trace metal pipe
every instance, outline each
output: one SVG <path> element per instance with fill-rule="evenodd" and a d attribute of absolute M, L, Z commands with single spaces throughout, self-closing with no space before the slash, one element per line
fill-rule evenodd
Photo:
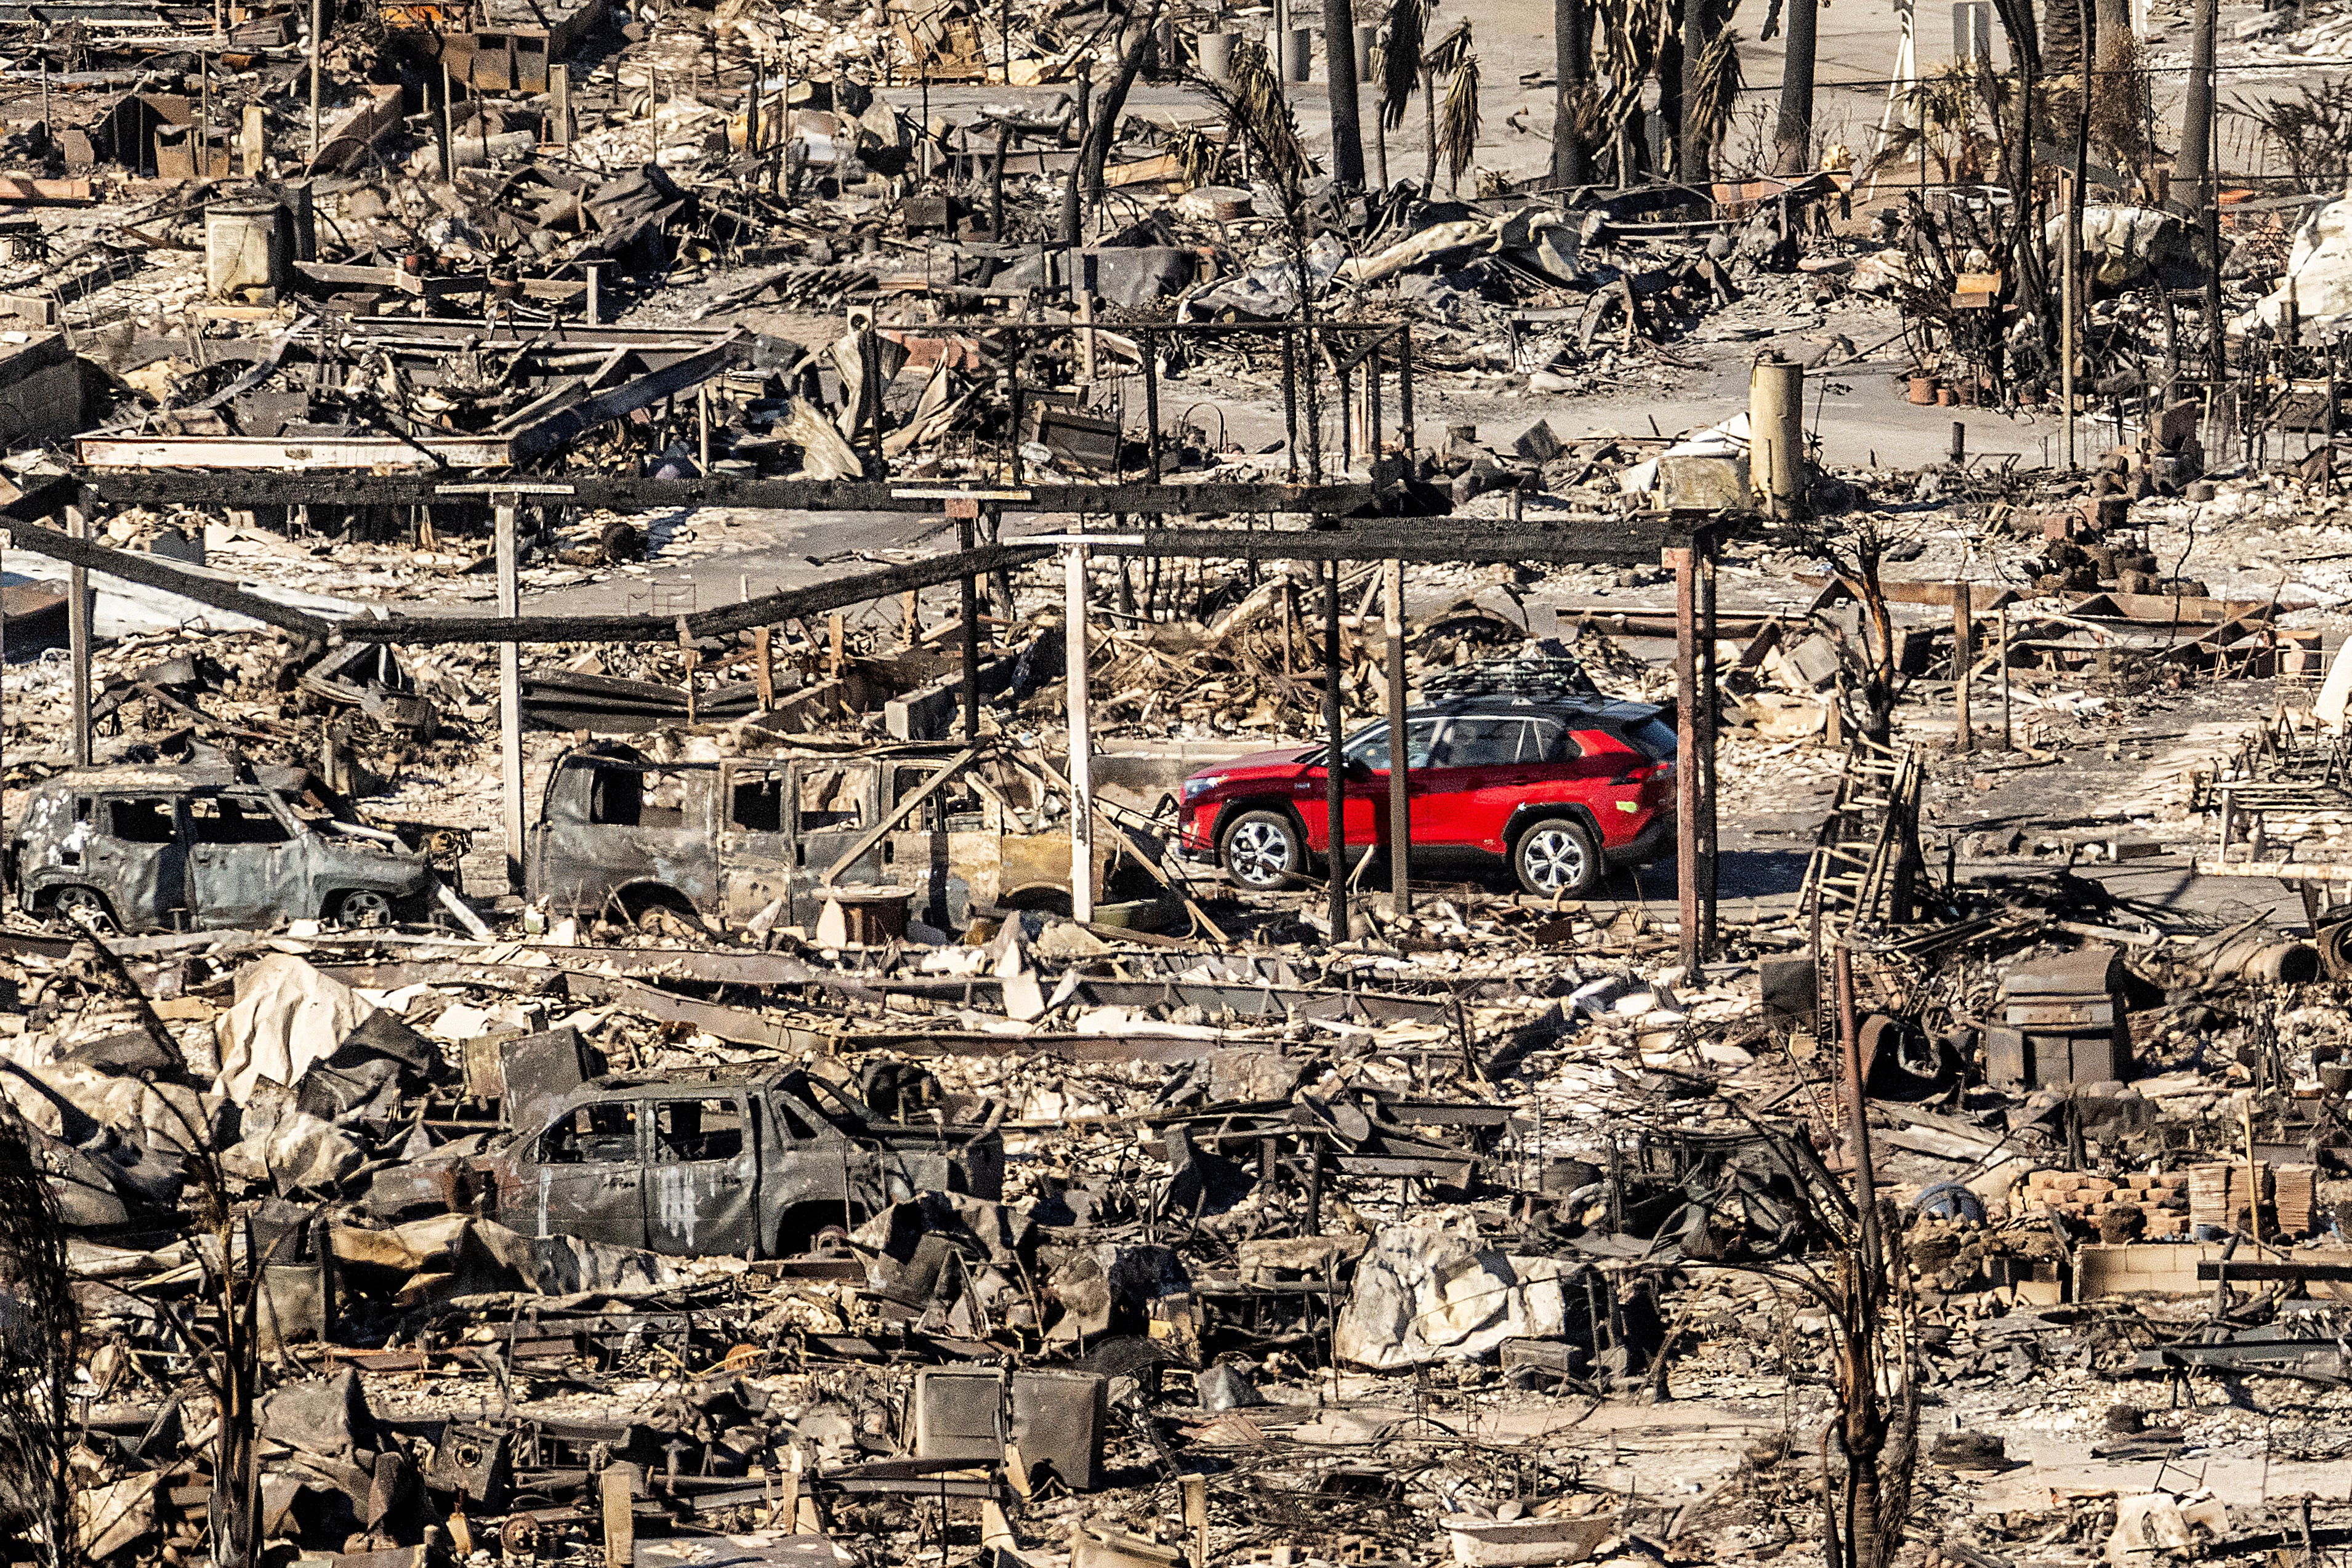
<path fill-rule="evenodd" d="M 1335 945 L 1349 938 L 1345 858 L 1343 733 L 1340 703 L 1340 562 L 1333 560 L 1328 580 L 1325 620 L 1323 716 L 1327 733 L 1326 787 L 1328 862 L 1331 940 Z"/>
<path fill-rule="evenodd" d="M 1699 702 L 1696 679 L 1695 547 L 1687 546 L 1666 552 L 1676 576 L 1676 637 L 1675 674 L 1677 736 L 1676 800 L 1676 863 L 1680 926 L 1680 956 L 1686 978 L 1695 978 L 1702 958 L 1699 906 L 1699 801 L 1696 758 L 1698 747 L 1697 716 Z"/>
<path fill-rule="evenodd" d="M 1410 780 L 1403 636 L 1402 561 L 1392 559 L 1383 563 L 1384 632 L 1386 664 L 1386 702 L 1390 736 L 1390 762 L 1388 780 L 1389 848 L 1393 913 L 1400 917 L 1410 913 Z"/>

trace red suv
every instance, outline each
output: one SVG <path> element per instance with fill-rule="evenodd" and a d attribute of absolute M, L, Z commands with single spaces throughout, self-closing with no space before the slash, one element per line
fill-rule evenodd
<path fill-rule="evenodd" d="M 1524 890 L 1541 896 L 1585 894 L 1613 866 L 1645 863 L 1672 852 L 1675 826 L 1675 734 L 1656 707 L 1593 695 L 1538 698 L 1489 695 L 1443 700 L 1408 711 L 1408 803 L 1414 868 L 1468 876 L 1508 866 Z M 1216 861 L 1240 886 L 1261 892 L 1293 885 L 1328 853 L 1325 747 L 1260 752 L 1193 774 L 1181 786 L 1179 847 L 1192 859 Z M 1349 861 L 1389 841 L 1389 727 L 1383 722 L 1360 732 L 1344 745 L 1343 823 Z"/>

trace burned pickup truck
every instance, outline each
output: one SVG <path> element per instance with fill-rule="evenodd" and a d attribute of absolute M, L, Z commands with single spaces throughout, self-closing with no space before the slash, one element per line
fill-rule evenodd
<path fill-rule="evenodd" d="M 284 918 L 325 918 L 357 926 L 424 917 L 440 892 L 434 851 L 417 848 L 392 831 L 361 822 L 301 769 L 235 766 L 114 766 L 66 771 L 34 788 L 0 854 L 0 876 L 22 910 L 35 916 L 131 932 L 189 927 L 269 927 Z"/>
<path fill-rule="evenodd" d="M 599 1076 L 565 1093 L 503 1149 L 471 1163 L 484 1185 L 484 1212 L 509 1228 L 540 1238 L 559 1234 L 673 1254 L 794 1256 L 831 1227 L 852 1228 L 883 1208 L 924 1192 L 961 1193 L 992 1201 L 1002 1198 L 1004 1155 L 997 1108 L 977 1121 L 950 1120 L 950 1106 L 934 1122 L 888 1122 L 845 1088 L 797 1069 L 716 1069 L 678 1076 Z"/>
<path fill-rule="evenodd" d="M 620 743 L 602 742 L 571 748 L 555 760 L 526 850 L 527 894 L 562 914 L 612 915 L 639 922 L 665 911 L 731 926 L 752 921 L 774 904 L 785 924 L 814 925 L 829 885 L 892 885 L 909 890 L 913 916 L 945 930 L 961 926 L 972 904 L 1068 911 L 1071 860 L 1066 803 L 1044 779 L 988 758 L 932 744 L 832 750 L 811 745 L 778 756 L 740 756 L 715 761 L 659 761 Z M 1097 835 L 1097 898 L 1150 894 L 1154 884 L 1111 832 Z"/>

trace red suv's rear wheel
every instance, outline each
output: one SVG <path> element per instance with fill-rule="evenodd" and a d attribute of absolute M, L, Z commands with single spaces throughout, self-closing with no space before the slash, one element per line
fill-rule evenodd
<path fill-rule="evenodd" d="M 1226 828 L 1221 845 L 1221 862 L 1234 883 L 1253 891 L 1276 891 L 1294 885 L 1306 866 L 1307 850 L 1297 828 L 1285 812 L 1268 810 L 1253 810 L 1238 815 Z"/>
<path fill-rule="evenodd" d="M 1522 889 L 1537 896 L 1580 895 L 1599 883 L 1602 869 L 1601 857 L 1589 830 L 1569 818 L 1550 818 L 1532 823 L 1521 833 L 1514 849 L 1513 867 Z"/>

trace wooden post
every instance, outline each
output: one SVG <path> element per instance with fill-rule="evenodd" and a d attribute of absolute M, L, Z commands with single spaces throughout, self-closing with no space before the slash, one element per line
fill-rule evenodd
<path fill-rule="evenodd" d="M 568 146 L 572 140 L 571 87 L 568 63 L 551 63 L 548 68 L 550 98 L 548 141 L 558 146 Z M 757 92 L 756 72 L 753 91 Z"/>
<path fill-rule="evenodd" d="M 1326 789 L 1328 904 L 1332 944 L 1345 942 L 1349 936 L 1344 819 L 1345 778 L 1341 706 L 1340 562 L 1331 561 L 1327 585 L 1323 666 L 1323 714 L 1327 734 Z"/>
<path fill-rule="evenodd" d="M 919 594 L 913 590 L 901 593 L 902 637 L 904 647 L 910 651 L 917 648 L 920 633 L 919 619 Z"/>
<path fill-rule="evenodd" d="M 93 763 L 91 651 L 91 614 L 89 570 L 83 566 L 68 567 L 71 727 L 71 755 L 76 767 L 89 767 Z M 91 536 L 88 517 L 79 507 L 68 507 L 66 512 L 68 535 L 85 541 Z"/>
<path fill-rule="evenodd" d="M 2004 604 L 1999 611 L 1999 633 L 2000 647 L 2000 686 L 2001 707 L 2002 749 L 2006 751 L 2015 749 L 2011 726 L 2011 681 L 2009 667 L 2011 647 L 2008 608 Z"/>
<path fill-rule="evenodd" d="M 709 389 L 706 386 L 697 387 L 698 469 L 704 476 L 709 475 L 710 462 L 711 413 Z"/>
<path fill-rule="evenodd" d="M 599 1496 L 607 1568 L 634 1568 L 635 1559 L 634 1531 L 633 1496 L 638 1481 L 638 1468 L 633 1463 L 614 1460 L 599 1476 Z"/>
<path fill-rule="evenodd" d="M 828 616 L 829 671 L 831 679 L 840 679 L 844 667 L 845 618 L 841 612 L 835 612 Z"/>
<path fill-rule="evenodd" d="M 1699 705 L 1696 674 L 1696 576 L 1694 548 L 1686 547 L 1663 552 L 1675 574 L 1676 594 L 1675 684 L 1677 723 L 1677 767 L 1676 866 L 1680 930 L 1680 958 L 1687 977 L 1694 977 L 1701 961 L 1699 899 L 1699 777 L 1696 762 L 1698 747 L 1697 718 Z"/>
<path fill-rule="evenodd" d="M 503 825 L 507 841 L 506 869 L 510 891 L 523 892 L 525 848 L 521 735 L 520 645 L 508 642 L 499 644 L 500 768 Z M 498 602 L 500 615 L 511 618 L 520 615 L 517 506 L 509 498 L 494 504 Z"/>
<path fill-rule="evenodd" d="M 1401 560 L 1391 559 L 1383 563 L 1383 582 L 1387 716 L 1390 730 L 1390 765 L 1388 789 L 1391 896 L 1394 915 L 1403 916 L 1410 913 L 1410 792 Z"/>
<path fill-rule="evenodd" d="M 774 672 L 772 652 L 772 627 L 761 626 L 754 631 L 756 691 L 762 712 L 772 710 L 774 700 Z"/>
<path fill-rule="evenodd" d="M 1953 589 L 1953 619 L 1956 722 L 1955 739 L 1957 749 L 1966 754 L 1974 748 L 1969 700 L 1969 671 L 1973 659 L 1973 635 L 1970 584 L 1956 580 Z"/>
<path fill-rule="evenodd" d="M 1181 1498 L 1183 1522 L 1190 1538 L 1190 1555 L 1193 1568 L 1208 1568 L 1207 1531 L 1206 1476 L 1194 1474 L 1182 1477 Z"/>
<path fill-rule="evenodd" d="M 1071 786 L 1071 896 L 1074 919 L 1084 925 L 1093 920 L 1094 839 L 1087 636 L 1087 556 L 1084 545 L 1071 545 L 1066 554 L 1066 582 L 1065 639 L 1068 736 L 1068 777 Z"/>
<path fill-rule="evenodd" d="M 248 179 L 258 177 L 263 172 L 266 145 L 262 109 L 257 105 L 247 105 L 243 109 L 239 131 L 239 166 L 242 176 Z"/>

